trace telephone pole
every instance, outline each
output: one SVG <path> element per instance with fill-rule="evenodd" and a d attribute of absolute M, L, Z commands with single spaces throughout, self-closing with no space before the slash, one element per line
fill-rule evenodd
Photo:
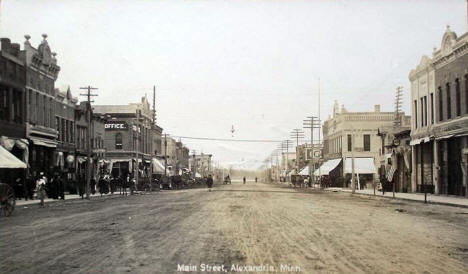
<path fill-rule="evenodd" d="M 95 94 L 92 94 L 92 90 L 96 90 L 99 88 L 90 87 L 92 86 L 88 86 L 86 87 L 80 87 L 79 89 L 88 91 L 84 94 L 80 94 L 80 96 L 86 96 L 87 98 L 86 111 L 88 130 L 87 128 L 87 157 L 86 180 L 86 199 L 90 199 L 90 190 L 91 172 L 91 168 L 92 146 L 92 114 L 91 103 L 93 102 L 90 97 L 99 96 Z"/>
<path fill-rule="evenodd" d="M 316 116 L 310 116 L 306 118 L 308 119 L 307 120 L 303 120 L 303 127 L 307 129 L 310 129 L 311 139 L 311 150 L 312 154 L 309 156 L 311 156 L 309 160 L 309 174 L 312 184 L 314 184 L 314 179 L 313 174 L 315 170 L 313 169 L 315 168 L 314 161 L 315 156 L 314 153 L 314 129 L 320 129 L 320 121 L 318 117 Z"/>
<path fill-rule="evenodd" d="M 289 147 L 292 145 L 291 140 L 285 140 L 281 143 L 281 147 L 282 151 L 286 150 L 286 166 L 285 173 L 287 173 L 289 169 L 289 151 Z"/>
<path fill-rule="evenodd" d="M 135 180 L 136 186 L 134 187 L 138 186 L 139 178 L 139 151 L 141 144 L 140 146 L 139 137 L 143 135 L 140 131 L 140 122 L 141 110 L 137 109 L 136 112 L 136 146 L 135 150 L 136 156 L 136 161 L 135 176 Z M 142 161 L 143 163 L 143 158 Z"/>
<path fill-rule="evenodd" d="M 167 134 L 164 134 L 164 143 L 165 151 L 164 149 L 165 153 L 164 157 L 165 161 L 165 168 L 164 173 L 166 177 L 167 175 Z"/>
<path fill-rule="evenodd" d="M 196 164 L 196 150 L 192 150 L 193 158 L 192 168 L 193 178 L 196 178 L 196 169 L 197 171 Z"/>
<path fill-rule="evenodd" d="M 152 121 L 155 126 L 156 124 L 156 109 L 155 105 L 156 99 L 156 87 L 154 84 L 153 89 L 153 106 L 152 115 L 153 117 Z"/>
<path fill-rule="evenodd" d="M 305 132 L 301 130 L 303 129 L 293 129 L 292 133 L 291 131 L 291 136 L 289 137 L 296 139 L 296 148 L 299 144 L 299 139 L 303 139 L 305 137 L 304 133 Z"/>
<path fill-rule="evenodd" d="M 398 86 L 396 90 L 395 101 L 395 114 L 394 127 L 400 127 L 401 125 L 401 120 L 400 115 L 402 111 L 402 101 L 403 87 L 399 86 Z"/>
<path fill-rule="evenodd" d="M 297 156 L 297 154 L 299 143 L 299 139 L 303 139 L 305 136 L 304 130 L 303 132 L 302 129 L 293 129 L 290 136 L 291 138 L 296 139 L 296 160 L 295 164 L 296 172 L 298 172 L 299 166 L 299 160 Z"/>
<path fill-rule="evenodd" d="M 355 192 L 355 182 L 356 178 L 355 169 L 355 159 L 354 154 L 355 132 L 354 128 L 351 128 L 351 150 L 352 164 L 351 162 L 352 170 L 351 182 L 352 194 L 356 193 Z"/>

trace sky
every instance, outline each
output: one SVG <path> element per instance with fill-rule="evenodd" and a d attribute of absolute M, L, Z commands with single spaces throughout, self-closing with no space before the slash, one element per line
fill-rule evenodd
<path fill-rule="evenodd" d="M 61 70 L 55 86 L 64 90 L 69 85 L 75 97 L 79 95 L 79 87 L 90 85 L 99 88 L 94 104 L 125 104 L 139 101 L 146 94 L 152 102 L 152 88 L 156 85 L 157 122 L 169 135 L 228 139 L 279 140 L 289 139 L 292 128 L 302 128 L 302 121 L 308 116 L 319 114 L 318 94 L 320 89 L 320 115 L 323 121 L 331 114 L 335 99 L 349 111 L 372 111 L 375 104 L 380 104 L 383 111 L 393 111 L 395 90 L 399 86 L 404 87 L 403 110 L 408 113 L 410 96 L 408 74 L 420 61 L 423 54 L 431 56 L 433 47 L 439 48 L 447 25 L 459 35 L 467 32 L 467 9 L 465 0 L 439 0 L 297 1 L 293 0 L 271 1 L 216 1 L 169 1 L 41 0 L 0 0 L 0 37 L 8 37 L 14 42 L 23 44 L 25 34 L 31 35 L 31 43 L 36 47 L 42 39 L 41 34 L 47 33 L 50 47 L 55 52 Z M 257 168 L 278 147 L 278 143 L 248 143 L 181 139 L 193 151 L 213 154 L 213 160 L 222 166 L 237 168 Z"/>

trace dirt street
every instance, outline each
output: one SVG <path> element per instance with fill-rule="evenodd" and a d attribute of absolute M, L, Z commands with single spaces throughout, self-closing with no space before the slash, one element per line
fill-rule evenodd
<path fill-rule="evenodd" d="M 302 191 L 283 186 L 249 182 L 245 185 L 235 182 L 231 185 L 217 186 L 211 193 L 204 189 L 192 189 L 123 197 L 113 196 L 86 201 L 79 200 L 50 203 L 44 209 L 33 206 L 17 209 L 12 217 L 0 219 L 0 273 L 176 273 L 178 268 L 200 272 L 208 265 L 221 268 L 223 264 L 227 272 L 250 270 L 254 273 L 269 270 L 288 272 L 299 270 L 306 273 L 468 273 L 468 209 L 398 201 L 381 200 L 341 193 L 325 192 L 317 190 Z M 230 269 L 233 264 L 239 268 Z"/>

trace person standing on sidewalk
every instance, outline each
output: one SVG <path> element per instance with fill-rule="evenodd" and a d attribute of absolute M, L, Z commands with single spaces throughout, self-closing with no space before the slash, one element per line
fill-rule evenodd
<path fill-rule="evenodd" d="M 44 200 L 46 195 L 45 188 L 46 183 L 44 179 L 40 177 L 37 181 L 36 184 L 36 191 L 38 199 L 40 199 L 40 206 L 43 207 L 44 207 Z"/>
<path fill-rule="evenodd" d="M 244 175 L 243 180 L 243 184 L 246 184 L 246 177 Z"/>

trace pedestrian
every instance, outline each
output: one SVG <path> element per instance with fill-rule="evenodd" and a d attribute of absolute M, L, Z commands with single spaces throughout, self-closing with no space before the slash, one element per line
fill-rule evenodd
<path fill-rule="evenodd" d="M 246 177 L 244 175 L 243 180 L 243 184 L 246 184 Z"/>
<path fill-rule="evenodd" d="M 60 175 L 59 177 L 58 175 L 57 179 L 58 193 L 58 198 L 63 199 L 61 200 L 65 200 L 65 185 L 63 180 Z"/>
<path fill-rule="evenodd" d="M 206 183 L 210 192 L 211 192 L 211 190 L 213 183 L 213 179 L 211 173 L 206 180 Z"/>
<path fill-rule="evenodd" d="M 96 181 L 94 177 L 91 179 L 90 186 L 90 191 L 92 195 L 93 193 L 93 196 L 96 192 Z"/>
<path fill-rule="evenodd" d="M 28 178 L 26 180 L 26 201 L 29 198 L 31 200 L 33 199 L 34 191 L 36 187 L 36 182 L 33 176 L 28 176 Z"/>
<path fill-rule="evenodd" d="M 257 177 L 255 177 L 255 183 L 257 183 Z"/>
<path fill-rule="evenodd" d="M 46 183 L 44 179 L 45 178 L 39 178 L 36 183 L 36 191 L 38 199 L 40 199 L 40 206 L 43 207 L 44 207 L 44 201 L 46 194 L 45 189 Z"/>
<path fill-rule="evenodd" d="M 17 178 L 15 181 L 14 188 L 14 192 L 16 197 L 19 199 L 23 198 L 25 196 L 24 193 L 24 186 L 22 181 L 21 178 Z"/>
<path fill-rule="evenodd" d="M 80 195 L 82 199 L 84 199 L 85 187 L 86 182 L 84 176 L 79 176 L 78 181 L 79 195 Z"/>

